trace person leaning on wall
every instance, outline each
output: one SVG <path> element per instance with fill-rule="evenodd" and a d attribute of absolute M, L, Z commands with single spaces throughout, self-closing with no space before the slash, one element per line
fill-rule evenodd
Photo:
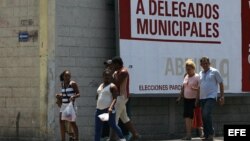
<path fill-rule="evenodd" d="M 57 94 L 56 93 L 56 98 L 59 99 L 61 99 L 62 103 L 60 108 L 59 119 L 61 135 L 61 141 L 66 141 L 65 138 L 65 120 L 62 120 L 62 113 L 72 100 L 73 104 L 74 103 L 76 98 L 80 97 L 80 94 L 78 86 L 76 82 L 71 80 L 71 74 L 69 70 L 66 70 L 61 73 L 61 77 L 59 78 L 63 78 L 61 82 L 61 93 Z M 76 123 L 76 121 L 70 121 L 70 126 L 72 127 L 73 131 L 73 136 L 72 141 L 79 141 L 78 127 Z"/>

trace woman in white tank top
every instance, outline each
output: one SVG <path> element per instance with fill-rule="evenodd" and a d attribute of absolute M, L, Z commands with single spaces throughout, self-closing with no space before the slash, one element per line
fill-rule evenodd
<path fill-rule="evenodd" d="M 116 114 L 114 107 L 116 100 L 117 96 L 119 95 L 117 87 L 116 88 L 115 84 L 111 83 L 112 78 L 112 74 L 110 70 L 106 69 L 105 69 L 103 73 L 103 83 L 101 84 L 97 90 L 97 102 L 95 118 L 95 141 L 100 141 L 103 122 L 98 116 L 104 113 L 109 113 L 109 118 L 108 123 L 111 128 L 116 132 L 120 139 L 120 141 L 126 141 L 124 138 L 124 137 L 121 130 L 118 125 L 117 125 L 115 120 Z"/>

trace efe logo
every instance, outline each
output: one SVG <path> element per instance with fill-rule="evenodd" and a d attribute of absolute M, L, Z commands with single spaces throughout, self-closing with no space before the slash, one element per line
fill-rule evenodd
<path fill-rule="evenodd" d="M 238 140 L 241 141 L 250 141 L 250 125 L 224 125 L 224 141 Z"/>
<path fill-rule="evenodd" d="M 228 136 L 246 136 L 246 129 L 228 129 Z"/>

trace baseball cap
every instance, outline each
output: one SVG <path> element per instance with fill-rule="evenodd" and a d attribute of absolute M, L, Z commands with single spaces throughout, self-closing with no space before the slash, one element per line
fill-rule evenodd
<path fill-rule="evenodd" d="M 112 60 L 111 59 L 107 59 L 109 60 L 104 61 L 104 65 L 108 65 L 112 64 Z"/>

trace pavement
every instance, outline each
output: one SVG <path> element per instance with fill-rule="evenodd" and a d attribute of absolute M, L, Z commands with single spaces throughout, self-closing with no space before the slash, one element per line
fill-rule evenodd
<path fill-rule="evenodd" d="M 185 141 L 181 139 L 172 139 L 170 140 L 151 140 L 154 141 Z M 222 137 L 214 137 L 214 140 L 212 141 L 224 141 L 224 138 Z M 193 140 L 191 141 L 204 141 L 199 137 L 195 137 L 191 139 Z"/>

